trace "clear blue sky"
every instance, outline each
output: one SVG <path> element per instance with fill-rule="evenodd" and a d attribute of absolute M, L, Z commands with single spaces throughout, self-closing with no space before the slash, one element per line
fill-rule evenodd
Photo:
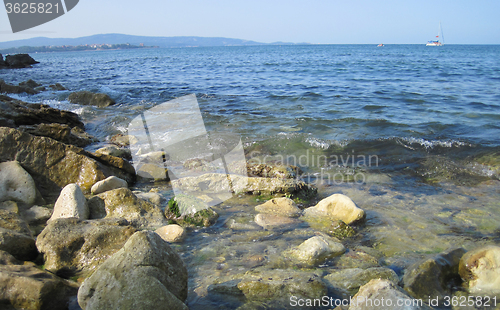
<path fill-rule="evenodd" d="M 250 1 L 230 0 L 147 0 L 141 1 L 119 0 L 80 0 L 79 4 L 71 11 L 58 19 L 14 35 L 11 30 L 5 7 L 0 8 L 0 42 L 41 36 L 50 37 L 77 37 L 105 33 L 117 33 L 152 36 L 193 36 L 237 38 L 269 43 L 274 41 L 321 43 L 418 43 L 422 44 L 434 38 L 438 31 L 439 24 L 441 20 L 446 43 L 463 44 L 500 44 L 500 0 L 494 0 L 301 0 L 254 0 Z"/>

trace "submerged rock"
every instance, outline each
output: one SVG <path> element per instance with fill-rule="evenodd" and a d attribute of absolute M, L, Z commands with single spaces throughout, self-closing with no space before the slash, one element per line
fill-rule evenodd
<path fill-rule="evenodd" d="M 459 266 L 459 273 L 464 282 L 470 294 L 493 295 L 500 294 L 500 246 L 484 246 L 468 252 L 462 256 Z"/>
<path fill-rule="evenodd" d="M 462 247 L 448 250 L 433 257 L 418 262 L 411 266 L 407 269 L 403 278 L 404 284 L 404 289 L 412 296 L 416 298 L 428 299 L 430 295 L 434 298 L 439 297 L 440 302 L 444 302 L 444 296 L 451 296 L 452 288 L 460 283 L 460 279 L 458 275 L 458 268 L 461 257 L 466 252 Z"/>
<path fill-rule="evenodd" d="M 366 215 L 364 211 L 356 206 L 354 202 L 348 197 L 344 195 L 340 194 L 334 194 L 320 201 L 316 206 L 308 208 L 304 210 L 304 215 L 309 216 L 327 216 L 333 219 L 339 219 L 346 223 L 346 224 L 350 224 L 364 219 Z"/>
<path fill-rule="evenodd" d="M 135 175 L 131 173 L 132 167 L 121 159 L 115 157 L 117 162 L 109 161 L 96 157 L 80 148 L 62 143 L 46 137 L 33 136 L 11 128 L 0 127 L 0 161 L 7 161 L 16 160 L 30 173 L 44 198 L 54 201 L 59 194 L 61 188 L 71 183 L 77 183 L 84 192 L 89 192 L 92 185 L 108 176 L 115 175 L 129 182 L 133 182 Z"/>
<path fill-rule="evenodd" d="M 183 302 L 187 297 L 187 284 L 188 276 L 186 267 L 180 258 L 164 240 L 154 232 L 148 231 L 142 231 L 134 234 L 121 249 L 104 263 L 88 278 L 84 282 L 78 292 L 78 303 L 84 309 L 134 309 L 138 310 L 161 309 L 188 309 Z"/>
<path fill-rule="evenodd" d="M 49 272 L 41 270 L 31 263 L 23 265 L 0 265 L 0 305 L 9 305 L 16 309 L 37 310 L 51 309 L 58 310 L 67 310 L 71 298 L 77 294 L 78 288 L 78 284 L 74 282 L 61 279 Z"/>
<path fill-rule="evenodd" d="M 265 229 L 270 229 L 278 227 L 286 227 L 295 224 L 299 223 L 300 222 L 296 219 L 284 216 L 282 216 L 271 214 L 257 214 L 255 217 L 254 222 Z"/>
<path fill-rule="evenodd" d="M 128 183 L 124 180 L 114 176 L 111 176 L 94 184 L 91 189 L 91 194 L 95 195 L 111 190 L 121 188 L 128 188 Z"/>
<path fill-rule="evenodd" d="M 288 250 L 283 253 L 284 256 L 291 259 L 295 262 L 306 265 L 315 265 L 323 262 L 327 259 L 342 255 L 347 250 L 338 239 L 322 235 L 318 236 L 315 236 L 308 239 L 298 246 Z"/>
<path fill-rule="evenodd" d="M 34 205 L 36 198 L 36 189 L 34 180 L 29 173 L 25 171 L 18 161 L 12 161 L 0 163 L 0 202 L 12 200 L 18 202 L 23 203 L 29 206 Z"/>
<path fill-rule="evenodd" d="M 395 283 L 399 281 L 397 274 L 391 269 L 382 267 L 375 267 L 366 269 L 356 268 L 343 269 L 337 270 L 325 276 L 324 280 L 331 286 L 335 293 L 344 298 L 354 295 L 358 292 L 359 288 L 373 279 L 385 279 Z"/>
<path fill-rule="evenodd" d="M 80 221 L 74 218 L 57 219 L 49 223 L 37 238 L 36 245 L 41 253 L 44 254 L 45 265 L 45 269 L 65 277 L 69 277 L 80 273 L 84 275 L 94 270 L 108 258 L 119 250 L 136 230 L 125 220 L 108 220 L 108 219 L 88 221 Z"/>
<path fill-rule="evenodd" d="M 255 207 L 255 211 L 262 213 L 271 214 L 288 217 L 296 217 L 302 212 L 296 205 L 294 201 L 289 198 L 282 197 L 280 198 L 274 198 L 262 204 Z"/>
<path fill-rule="evenodd" d="M 277 162 L 275 163 L 247 163 L 247 169 L 246 174 L 250 177 L 278 178 L 286 179 L 290 179 L 297 178 L 302 172 L 299 167 L 295 166 L 287 165 Z M 245 172 L 240 174 L 245 175 Z"/>
<path fill-rule="evenodd" d="M 404 292 L 404 291 L 391 281 L 383 279 L 373 279 L 361 287 L 356 295 L 352 299 L 350 305 L 349 310 L 365 310 L 394 309 L 409 310 L 432 309 L 421 301 L 423 300 L 413 299 Z"/>
<path fill-rule="evenodd" d="M 69 95 L 68 100 L 69 102 L 84 105 L 91 105 L 103 108 L 103 107 L 107 107 L 115 104 L 115 101 L 106 94 L 102 93 L 93 93 L 89 91 L 80 91 L 78 92 L 74 92 Z"/>
<path fill-rule="evenodd" d="M 54 210 L 50 219 L 49 218 L 49 222 L 59 218 L 70 218 L 74 217 L 80 220 L 84 220 L 89 218 L 89 208 L 85 197 L 80 187 L 76 184 L 69 184 L 64 187 L 54 206 Z"/>

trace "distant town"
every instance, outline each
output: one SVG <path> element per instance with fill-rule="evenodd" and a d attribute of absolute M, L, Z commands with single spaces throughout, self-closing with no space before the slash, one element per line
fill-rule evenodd
<path fill-rule="evenodd" d="M 145 46 L 142 42 L 138 45 L 134 45 L 127 43 L 123 44 L 89 44 L 73 46 L 73 45 L 47 46 L 39 46 L 35 47 L 31 46 L 24 46 L 15 48 L 11 48 L 0 50 L 0 54 L 8 54 L 31 53 L 59 52 L 72 51 L 87 51 L 92 50 L 96 51 L 103 50 L 128 49 L 149 48 L 156 48 L 159 46 Z"/>

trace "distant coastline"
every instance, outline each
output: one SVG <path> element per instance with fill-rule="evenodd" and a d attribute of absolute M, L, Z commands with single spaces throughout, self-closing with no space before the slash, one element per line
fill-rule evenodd
<path fill-rule="evenodd" d="M 26 46 L 9 48 L 0 50 L 0 54 L 9 54 L 32 53 L 49 53 L 56 52 L 79 51 L 95 51 L 110 50 L 131 49 L 154 48 L 158 48 L 158 46 L 147 46 L 143 44 L 137 45 L 133 45 L 128 43 L 120 44 L 109 44 L 105 43 L 103 44 L 85 44 L 75 46 L 73 45 L 47 46 Z"/>

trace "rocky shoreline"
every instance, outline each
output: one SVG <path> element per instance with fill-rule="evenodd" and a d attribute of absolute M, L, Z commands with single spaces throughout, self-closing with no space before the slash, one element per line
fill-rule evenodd
<path fill-rule="evenodd" d="M 294 178 L 297 167 L 274 164 L 259 165 L 249 164 L 245 172 L 249 177 L 247 187 L 240 193 L 240 197 L 260 197 L 261 203 L 255 206 L 238 205 L 242 215 L 221 223 L 216 208 L 181 216 L 178 205 L 184 203 L 182 196 L 169 200 L 157 192 L 156 183 L 148 184 L 149 191 L 137 190 L 136 181 L 144 182 L 129 161 L 131 157 L 127 144 L 131 137 L 117 136 L 111 139 L 109 145 L 91 153 L 82 148 L 98 141 L 84 131 L 84 125 L 76 114 L 51 108 L 45 105 L 28 103 L 0 94 L 0 279 L 0 306 L 4 309 L 186 309 L 187 297 L 196 289 L 197 296 L 225 300 L 241 309 L 381 309 L 385 307 L 371 307 L 359 300 L 403 302 L 397 309 L 461 308 L 446 305 L 446 297 L 459 299 L 471 296 L 495 296 L 500 294 L 500 247 L 491 245 L 467 251 L 460 247 L 429 255 L 403 270 L 398 270 L 372 247 L 353 244 L 350 238 L 362 231 L 370 216 L 349 197 L 340 193 L 321 198 L 314 187 Z M 188 242 L 190 233 L 218 225 L 228 234 L 243 232 L 239 237 L 254 240 L 286 239 L 287 233 L 302 234 L 302 243 L 288 245 L 286 250 L 273 253 L 267 258 L 259 251 L 240 258 L 244 263 L 237 273 L 221 273 L 204 286 L 190 287 L 189 265 L 178 252 L 179 247 Z M 107 95 L 80 92 L 71 94 L 69 100 L 79 104 L 106 107 L 115 103 Z M 0 81 L 0 93 L 35 93 L 43 90 L 35 81 L 29 81 L 17 86 Z M 225 271 L 225 258 L 212 254 L 205 254 L 217 264 L 217 270 Z M 218 177 L 208 174 L 189 182 L 209 184 Z M 343 261 L 342 268 L 322 268 L 332 261 Z M 407 306 L 416 299 L 423 300 L 422 304 Z M 474 304 L 469 309 L 488 308 Z M 342 300 L 358 300 L 347 305 Z M 170 180 L 163 180 L 162 186 L 168 186 Z"/>

